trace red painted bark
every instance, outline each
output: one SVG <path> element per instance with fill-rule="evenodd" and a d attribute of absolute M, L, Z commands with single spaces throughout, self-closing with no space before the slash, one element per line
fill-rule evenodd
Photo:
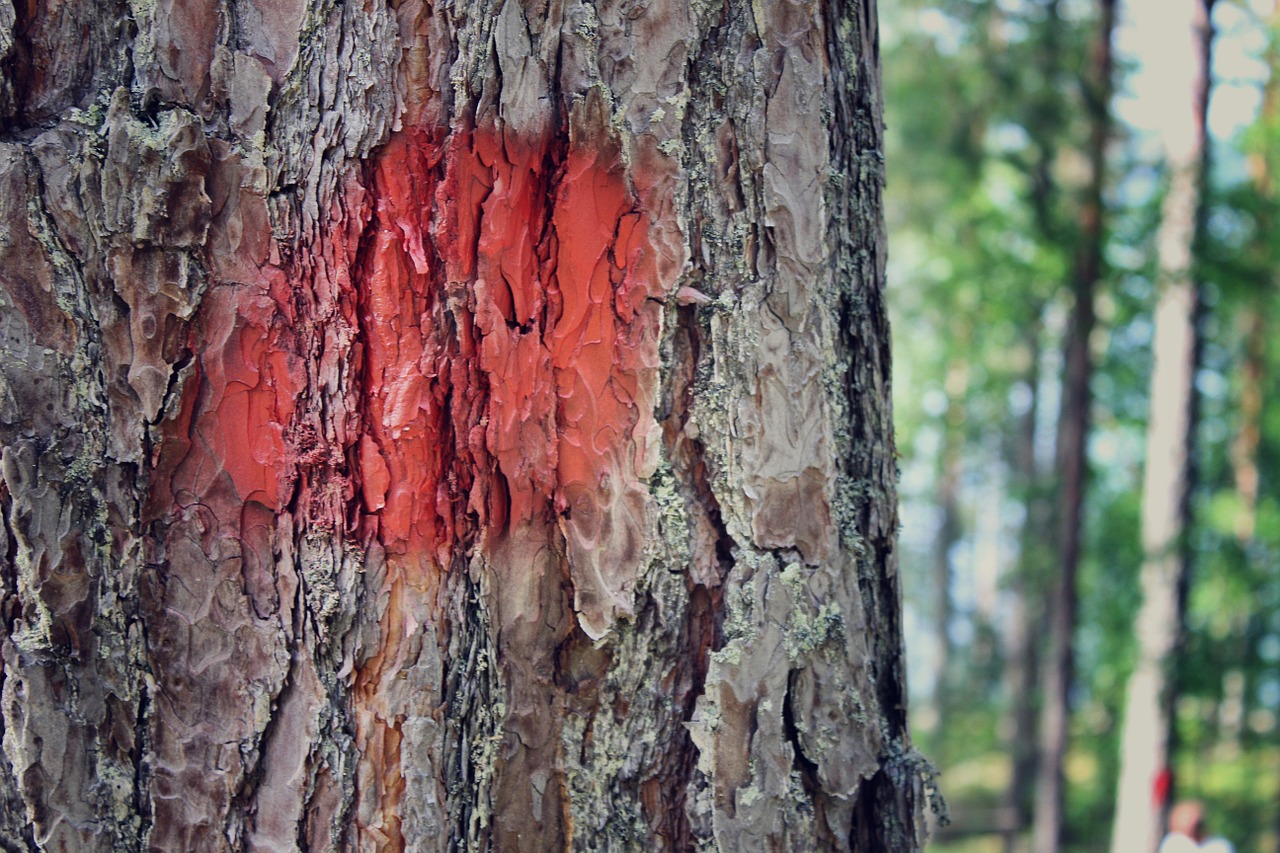
<path fill-rule="evenodd" d="M 628 520 L 643 511 L 643 497 L 633 494 L 651 422 L 652 370 L 656 365 L 657 311 L 644 311 L 644 299 L 660 295 L 646 243 L 648 220 L 637 212 L 615 149 L 552 151 L 545 144 L 503 143 L 492 133 L 455 134 L 442 146 L 422 132 L 410 132 L 388 145 L 376 168 L 377 211 L 356 277 L 367 344 L 363 369 L 369 407 L 360 452 L 364 504 L 382 541 L 392 553 L 423 550 L 444 566 L 455 551 L 475 539 L 500 536 L 513 527 L 560 517 L 572 549 L 611 548 L 623 566 L 638 561 L 638 527 Z M 592 597 L 580 609 L 598 611 L 602 631 L 611 601 L 626 598 L 621 584 L 587 578 L 578 592 Z"/>
<path fill-rule="evenodd" d="M 306 3 L 299 0 L 0 3 L 0 120 L 14 131 L 0 145 L 0 378 L 0 601 L 6 616 L 0 638 L 0 846 L 72 849 L 563 849 L 570 845 L 915 849 L 916 763 L 903 732 L 881 236 L 875 4 L 577 4 Z"/>
<path fill-rule="evenodd" d="M 547 582 L 545 553 L 564 548 L 580 627 L 595 638 L 631 608 L 631 586 L 640 563 L 654 422 L 660 284 L 648 238 L 650 223 L 627 184 L 618 147 L 608 141 L 528 142 L 490 131 L 437 134 L 414 128 L 395 134 L 368 170 L 367 188 L 353 185 L 332 212 L 323 258 L 276 258 L 269 234 L 241 233 L 240 265 L 221 272 L 256 284 L 214 284 L 203 303 L 188 346 L 195 355 L 179 415 L 169 422 L 152 499 L 153 516 L 171 522 L 171 556 L 196 539 L 213 567 L 230 538 L 258 613 L 280 606 L 270 568 L 277 515 L 292 506 L 295 521 L 380 547 L 387 556 L 387 606 L 380 647 L 354 674 L 364 802 L 377 804 L 382 816 L 362 819 L 381 843 L 398 838 L 404 780 L 399 777 L 399 723 L 383 699 L 410 652 L 400 595 L 433 601 L 440 573 L 481 551 L 488 555 L 511 601 L 539 593 Z M 546 636 L 506 630 L 504 645 L 517 642 L 512 690 L 534 696 L 533 706 L 555 701 L 537 667 L 572 628 L 563 625 Z M 322 418 L 308 408 L 322 396 L 320 365 L 335 359 L 350 388 L 327 403 L 346 410 Z M 523 754 L 555 748 L 509 720 L 519 737 L 508 758 L 518 776 Z M 200 714 L 198 708 L 175 708 L 162 731 Z M 265 225 L 252 201 L 234 214 Z M 176 631 L 181 632 L 182 610 L 165 598 Z M 229 790 L 205 793 L 216 804 L 233 795 Z"/>
<path fill-rule="evenodd" d="M 190 350 L 198 354 L 182 416 L 171 423 L 164 450 L 173 506 L 212 499 L 225 509 L 255 501 L 275 513 L 286 504 L 303 468 L 341 455 L 350 467 L 361 516 L 347 533 L 377 538 L 391 554 L 419 553 L 445 567 L 457 549 L 522 524 L 559 517 L 574 548 L 612 547 L 622 563 L 633 563 L 639 551 L 638 528 L 627 519 L 644 511 L 636 476 L 649 449 L 658 313 L 645 300 L 662 296 L 647 239 L 649 225 L 626 183 L 617 148 L 577 146 L 561 153 L 544 144 L 505 143 L 494 132 L 456 133 L 441 142 L 422 130 L 397 133 L 373 166 L 371 218 L 358 249 L 338 245 L 331 259 L 292 259 L 290 273 L 325 267 L 328 260 L 355 256 L 348 275 L 337 275 L 336 298 L 324 299 L 325 286 L 303 298 L 281 269 L 268 269 L 264 288 L 215 286 L 195 324 Z M 361 375 L 359 425 L 335 449 L 294 422 L 296 403 L 307 382 L 300 372 L 306 349 L 329 337 L 328 324 L 356 340 L 351 367 Z M 590 594 L 619 597 L 625 590 L 606 582 Z M 320 513 L 308 519 L 328 526 L 332 518 Z M 337 232 L 329 238 L 337 245 L 351 235 Z"/>

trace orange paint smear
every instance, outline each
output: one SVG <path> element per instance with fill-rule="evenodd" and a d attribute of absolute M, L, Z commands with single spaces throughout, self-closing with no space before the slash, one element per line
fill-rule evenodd
<path fill-rule="evenodd" d="M 640 332 L 657 330 L 634 329 L 630 326 L 646 296 L 656 277 L 646 260 L 644 238 L 649 223 L 633 209 L 619 168 L 601 162 L 591 153 L 571 152 L 554 219 L 560 247 L 555 285 L 562 310 L 550 336 L 559 405 L 561 436 L 558 471 L 561 484 L 580 484 L 590 491 L 599 484 L 593 481 L 617 467 L 619 449 L 626 447 L 638 419 L 639 380 L 645 361 L 640 357 Z"/>
<path fill-rule="evenodd" d="M 652 421 L 652 371 L 657 361 L 657 313 L 645 300 L 661 295 L 648 238 L 650 222 L 633 199 L 616 145 L 563 149 L 491 132 L 454 133 L 443 141 L 419 129 L 397 133 L 375 159 L 370 183 L 331 210 L 332 224 L 317 257 L 263 264 L 258 285 L 212 285 L 190 334 L 194 365 L 183 391 L 182 413 L 168 424 L 152 497 L 156 509 L 208 505 L 220 520 L 239 519 L 239 507 L 253 501 L 276 514 L 295 504 L 305 521 L 380 540 L 389 554 L 423 554 L 442 567 L 477 542 L 518 525 L 571 513 L 600 490 L 618 495 L 620 481 L 637 482 L 646 425 Z M 333 413 L 336 435 L 307 410 L 323 397 Z M 326 386 L 336 373 L 355 385 L 337 399 Z"/>
<path fill-rule="evenodd" d="M 183 392 L 181 413 L 168 427 L 152 499 L 179 508 L 202 505 L 223 523 L 241 519 L 241 508 L 253 501 L 276 514 L 287 504 L 294 478 L 285 430 L 295 417 L 296 403 L 303 379 L 299 372 L 291 336 L 269 297 L 246 286 L 215 288 L 206 296 L 201 316 L 192 331 L 192 349 L 199 354 Z"/>
<path fill-rule="evenodd" d="M 656 320 L 639 327 L 640 305 L 655 292 L 657 278 L 646 242 L 649 221 L 635 209 L 616 150 L 567 152 L 478 133 L 454 135 L 446 145 L 437 145 L 424 133 L 402 133 L 384 150 L 376 169 L 377 207 L 370 245 L 361 262 L 362 324 L 369 332 L 366 362 L 367 438 L 360 451 L 364 506 L 374 512 L 382 541 L 392 553 L 427 548 L 440 563 L 482 530 L 494 534 L 569 507 L 569 485 L 594 490 L 602 477 L 635 476 L 632 464 L 635 428 L 649 413 L 640 409 L 642 369 L 656 357 Z"/>

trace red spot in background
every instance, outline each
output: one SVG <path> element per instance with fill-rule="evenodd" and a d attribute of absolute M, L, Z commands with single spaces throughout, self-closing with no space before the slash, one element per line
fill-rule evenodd
<path fill-rule="evenodd" d="M 1158 806 L 1163 806 L 1169 802 L 1169 798 L 1172 790 L 1173 780 L 1173 775 L 1169 767 L 1163 767 L 1156 775 L 1153 780 L 1153 803 Z"/>

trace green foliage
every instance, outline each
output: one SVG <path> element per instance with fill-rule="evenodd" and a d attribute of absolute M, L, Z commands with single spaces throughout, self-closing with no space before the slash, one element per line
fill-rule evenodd
<path fill-rule="evenodd" d="M 1069 280 L 1078 244 L 1087 112 L 1082 76 L 1094 27 L 1095 3 L 1064 0 L 910 0 L 884 6 L 891 293 L 895 334 L 895 404 L 903 462 L 903 564 L 916 717 L 919 743 L 938 763 L 958 830 L 989 820 L 1010 775 L 1002 732 L 1009 701 L 1002 680 L 1006 657 L 1005 620 L 1017 572 L 1031 591 L 1044 589 L 1057 558 L 1043 547 L 1051 521 L 1041 518 L 1021 549 L 1018 531 L 1033 496 L 1052 492 L 1051 465 Z M 1280 776 L 1280 487 L 1280 347 L 1271 344 L 1280 322 L 1280 100 L 1273 92 L 1258 120 L 1237 139 L 1218 139 L 1196 264 L 1206 296 L 1193 526 L 1186 540 L 1194 565 L 1185 648 L 1180 659 L 1175 769 L 1181 795 L 1204 798 L 1212 822 L 1243 851 L 1274 849 Z M 1067 807 L 1067 850 L 1107 848 L 1119 760 L 1117 734 L 1134 653 L 1133 618 L 1139 604 L 1140 514 L 1156 280 L 1154 243 L 1164 176 L 1122 127 L 1109 173 L 1106 279 L 1098 299 L 1090 489 L 1087 500 Z M 940 515 L 936 502 L 947 447 L 960 447 L 959 539 L 950 550 L 951 584 L 939 590 L 931 554 Z M 953 597 L 947 708 L 934 708 L 928 645 L 937 596 Z M 1260 480 L 1255 507 L 1242 491 L 1238 443 L 1246 423 L 1247 362 L 1259 361 L 1262 394 L 1252 461 Z M 1031 399 L 1039 406 L 1036 436 L 1041 480 L 1029 479 L 1018 456 L 1018 433 Z M 999 850 L 991 836 L 955 836 L 938 850 Z M 1250 350 L 1249 331 L 1260 317 L 1264 346 Z M 1275 70 L 1280 39 L 1273 30 L 1267 60 Z M 1261 4 L 1220 0 L 1236 14 Z M 1251 535 L 1242 534 L 1244 517 L 1253 518 Z"/>

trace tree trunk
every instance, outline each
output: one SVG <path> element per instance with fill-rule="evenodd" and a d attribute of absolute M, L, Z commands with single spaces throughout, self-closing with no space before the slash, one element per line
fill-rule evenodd
<path fill-rule="evenodd" d="M 875 0 L 714 5 L 556 1 L 550 4 L 208 0 L 0 2 L 0 383 L 3 718 L 0 847 L 49 850 L 918 849 L 921 766 L 906 737 L 881 213 L 882 155 Z"/>
<path fill-rule="evenodd" d="M 1261 481 L 1258 458 L 1262 435 L 1265 371 L 1267 357 L 1266 298 L 1280 282 L 1275 266 L 1275 251 L 1272 246 L 1278 203 L 1276 188 L 1275 138 L 1280 127 L 1280 19 L 1280 4 L 1275 4 L 1266 25 L 1268 42 L 1265 57 L 1270 73 L 1263 87 L 1259 120 L 1264 140 L 1248 157 L 1249 169 L 1259 200 L 1252 252 L 1262 281 L 1237 314 L 1238 333 L 1243 341 L 1240 370 L 1239 427 L 1229 450 L 1239 505 L 1235 531 L 1240 544 L 1248 548 L 1254 538 Z"/>
<path fill-rule="evenodd" d="M 1243 342 L 1240 367 L 1239 427 L 1229 450 L 1238 505 L 1234 532 L 1240 544 L 1247 549 L 1254 539 L 1261 479 L 1258 463 L 1259 450 L 1261 445 L 1267 339 L 1264 298 L 1275 285 L 1263 285 L 1267 288 L 1254 295 L 1237 314 L 1237 326 Z"/>
<path fill-rule="evenodd" d="M 1181 637 L 1189 566 L 1185 538 L 1189 507 L 1194 426 L 1195 371 L 1198 359 L 1199 292 L 1193 268 L 1193 247 L 1201 211 L 1201 187 L 1205 170 L 1212 0 L 1187 0 L 1170 7 L 1169 18 L 1183 23 L 1186 52 L 1194 61 L 1181 62 L 1186 106 L 1166 115 L 1163 133 L 1171 183 L 1163 205 L 1158 241 L 1160 280 L 1155 313 L 1153 347 L 1154 362 L 1143 491 L 1142 538 L 1144 557 L 1140 582 L 1143 598 L 1136 620 L 1137 659 L 1126 689 L 1126 703 L 1121 731 L 1121 762 L 1112 853 L 1148 853 L 1157 849 L 1168 800 L 1169 760 L 1174 702 L 1172 671 Z"/>
<path fill-rule="evenodd" d="M 1010 609 L 1007 619 L 1003 680 L 1008 703 L 1002 721 L 1002 741 L 1010 760 L 1010 779 L 1002 800 L 1003 851 L 1010 853 L 1023 849 L 1022 837 L 1031 824 L 1036 763 L 1036 689 L 1040 647 L 1035 626 L 1042 625 L 1044 577 L 1040 567 L 1045 563 L 1044 544 L 1039 540 L 1052 515 L 1036 453 L 1036 433 L 1040 415 L 1041 333 L 1040 306 L 1036 307 L 1027 328 L 1026 341 L 1031 357 L 1025 380 L 1029 391 L 1029 405 L 1016 430 L 1012 464 L 1016 486 L 1026 510 L 1018 531 L 1018 558 L 1011 575 L 1009 587 Z"/>
<path fill-rule="evenodd" d="M 952 596 L 951 553 L 963 535 L 960 502 L 960 491 L 963 463 L 965 402 L 968 380 L 968 364 L 962 359 L 955 359 L 948 366 L 945 388 L 948 399 L 947 409 L 942 420 L 942 447 L 940 451 L 937 503 L 939 525 L 934 537 L 932 561 L 935 602 L 933 625 L 937 657 L 932 701 L 935 714 L 932 729 L 944 732 L 952 704 L 952 670 L 955 655 L 950 630 L 955 613 Z M 942 758 L 934 753 L 934 760 L 941 762 Z"/>
<path fill-rule="evenodd" d="M 1113 71 L 1112 38 L 1116 17 L 1116 0 L 1100 0 L 1098 33 L 1085 95 L 1091 126 L 1088 153 L 1090 180 L 1081 210 L 1080 245 L 1074 268 L 1072 285 L 1073 305 L 1064 343 L 1064 372 L 1056 455 L 1061 479 L 1058 501 L 1058 541 L 1061 559 L 1048 615 L 1049 647 L 1043 671 L 1044 681 L 1039 733 L 1035 811 L 1033 825 L 1033 849 L 1038 853 L 1054 853 L 1059 849 L 1064 821 L 1064 764 L 1069 737 L 1070 695 L 1074 672 L 1073 648 L 1078 598 L 1077 579 L 1083 536 L 1083 512 L 1088 469 L 1087 440 L 1090 423 L 1092 363 L 1090 341 L 1095 322 L 1094 299 L 1102 271 L 1105 240 L 1103 191 L 1106 184 L 1107 148 L 1111 133 L 1110 103 Z"/>

